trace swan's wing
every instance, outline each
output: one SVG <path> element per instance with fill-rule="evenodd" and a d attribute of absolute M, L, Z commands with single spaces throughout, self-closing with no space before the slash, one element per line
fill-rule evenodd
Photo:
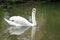
<path fill-rule="evenodd" d="M 11 21 L 5 18 L 4 19 L 9 25 L 18 26 L 23 26 L 19 24 Z"/>
<path fill-rule="evenodd" d="M 13 16 L 8 19 L 10 20 L 14 20 L 14 22 L 19 24 L 23 26 L 33 26 L 33 24 L 31 23 L 26 19 L 20 16 Z"/>

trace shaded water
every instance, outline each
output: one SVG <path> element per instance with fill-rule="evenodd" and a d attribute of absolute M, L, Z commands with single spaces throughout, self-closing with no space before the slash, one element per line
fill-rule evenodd
<path fill-rule="evenodd" d="M 17 16 L 22 16 L 26 18 L 28 18 L 28 16 L 30 16 L 30 14 L 29 13 L 31 13 L 31 11 L 28 11 L 28 9 L 26 8 L 26 11 L 25 8 L 22 6 L 22 7 L 16 7 L 15 5 L 12 9 L 6 9 L 6 10 L 2 10 L 2 12 L 3 14 L 0 15 L 3 15 L 1 21 L 2 21 L 2 26 L 1 26 L 3 29 L 2 30 L 4 31 L 0 33 L 2 35 L 0 36 L 1 40 L 31 40 L 31 28 L 25 32 L 22 35 L 18 35 L 18 36 L 17 35 L 10 35 L 9 31 L 12 28 L 13 31 L 15 30 L 14 28 L 8 25 L 8 23 L 6 21 L 4 21 L 4 18 L 7 18 L 8 19 L 9 17 L 11 17 L 11 16 L 16 16 L 17 15 Z M 20 31 L 27 28 L 26 27 L 22 29 L 22 28 L 19 29 L 18 27 L 16 30 Z M 31 10 L 30 8 L 29 10 Z M 28 14 L 26 15 L 26 14 Z M 4 28 L 4 27 L 6 27 Z M 3 38 L 5 38 L 3 39 Z M 24 12 L 25 12 L 25 13 Z M 3 26 L 3 27 L 2 26 Z M 11 27 L 11 28 L 10 28 Z M 3 33 L 3 34 L 2 34 Z"/>
<path fill-rule="evenodd" d="M 60 3 L 53 3 L 41 4 L 38 2 L 37 4 L 36 2 L 34 6 L 30 5 L 26 6 L 28 5 L 24 5 L 23 7 L 23 5 L 18 7 L 14 6 L 10 9 L 5 10 L 1 10 L 0 8 L 0 14 L 1 12 L 0 17 L 1 17 L 0 20 L 0 40 L 24 40 L 25 39 L 26 40 L 27 37 L 27 40 L 32 39 L 30 38 L 31 32 L 31 28 L 28 30 L 23 34 L 18 36 L 16 35 L 11 35 L 8 33 L 9 32 L 5 30 L 7 29 L 9 25 L 7 25 L 7 24 L 4 20 L 3 18 L 6 16 L 4 16 L 6 11 L 7 12 L 9 13 L 9 17 L 7 15 L 7 18 L 11 17 L 11 16 L 16 15 L 21 16 L 27 19 L 29 15 L 30 17 L 31 13 L 31 9 L 35 6 L 37 10 L 36 18 L 37 22 L 38 26 L 37 24 L 38 30 L 36 31 L 35 40 L 60 40 L 60 31 L 59 33 L 60 29 Z"/>

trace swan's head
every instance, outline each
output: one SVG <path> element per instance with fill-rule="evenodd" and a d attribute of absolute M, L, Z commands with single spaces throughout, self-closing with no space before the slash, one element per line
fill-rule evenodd
<path fill-rule="evenodd" d="M 33 8 L 32 11 L 34 13 L 36 13 L 36 8 Z"/>

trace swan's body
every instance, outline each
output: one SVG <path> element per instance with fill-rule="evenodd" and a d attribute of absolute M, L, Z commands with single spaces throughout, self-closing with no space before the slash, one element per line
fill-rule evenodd
<path fill-rule="evenodd" d="M 20 24 L 20 26 L 33 26 L 35 25 L 29 22 L 29 21 L 24 18 L 20 16 L 14 16 L 9 19 L 15 19 L 10 21 L 12 21 L 18 24 Z"/>
<path fill-rule="evenodd" d="M 36 22 L 35 17 L 36 9 L 34 7 L 32 10 L 32 23 L 31 23 L 26 19 L 20 16 L 13 16 L 9 18 L 9 20 L 5 18 L 3 19 L 10 25 L 16 26 L 14 27 L 10 27 L 13 28 L 18 28 L 16 29 L 21 28 L 23 27 L 21 26 L 28 26 L 28 27 L 24 29 L 24 30 L 19 32 L 19 34 L 18 33 L 18 31 L 12 32 L 11 34 L 19 35 L 20 35 L 25 32 L 25 31 L 31 27 L 32 27 L 32 33 L 31 37 L 32 35 L 32 39 L 35 33 L 36 28 L 35 25 L 36 27 Z M 10 30 L 10 32 L 11 32 L 11 31 Z"/>

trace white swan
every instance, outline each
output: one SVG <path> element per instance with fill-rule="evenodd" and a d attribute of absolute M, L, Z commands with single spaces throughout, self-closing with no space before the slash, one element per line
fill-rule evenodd
<path fill-rule="evenodd" d="M 15 30 L 14 32 L 9 31 L 12 33 L 10 34 L 20 35 L 25 32 L 25 31 L 31 27 L 32 27 L 32 31 L 31 35 L 32 39 L 33 40 L 33 36 L 35 35 L 36 25 L 37 25 L 36 22 L 35 18 L 36 10 L 34 7 L 32 10 L 32 23 L 31 23 L 26 19 L 20 16 L 13 16 L 9 18 L 9 20 L 5 18 L 3 19 L 10 25 L 12 25 L 16 27 L 12 27 L 8 28 L 11 30 L 16 29 Z M 15 31 L 17 30 L 18 30 L 18 28 L 20 29 L 25 26 L 29 26 L 27 28 L 23 29 L 19 32 L 19 31 Z M 11 29 L 11 28 L 12 28 L 13 29 Z M 23 30 L 23 31 L 22 32 L 22 30 Z"/>

